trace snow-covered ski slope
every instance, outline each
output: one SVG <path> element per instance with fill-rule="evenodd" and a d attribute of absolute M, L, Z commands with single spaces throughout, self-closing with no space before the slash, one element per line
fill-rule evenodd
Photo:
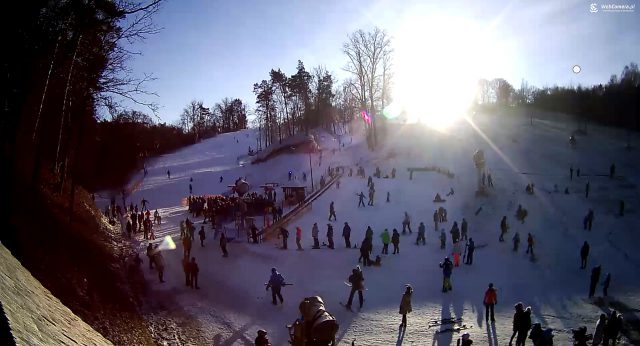
<path fill-rule="evenodd" d="M 418 125 L 393 125 L 386 145 L 374 154 L 367 151 L 360 129 L 343 137 L 346 147 L 332 155 L 330 149 L 339 147 L 336 139 L 325 133 L 319 143 L 325 150 L 320 168 L 317 153 L 311 158 L 316 182 L 328 166 L 345 165 L 355 167 L 361 161 L 369 177 L 377 164 L 385 175 L 395 166 L 397 179 L 375 179 L 375 206 L 358 209 L 356 193 L 368 191 L 365 179 L 344 176 L 338 190 L 335 186 L 315 201 L 310 209 L 290 224 L 289 250 L 279 250 L 277 239 L 257 245 L 247 243 L 244 236 L 229 245 L 230 256 L 224 259 L 209 224 L 204 248 L 195 240 L 192 253 L 200 265 L 199 291 L 186 288 L 181 264 L 182 247 L 178 238 L 178 222 L 188 216 L 182 200 L 188 193 L 189 178 L 193 178 L 194 194 L 222 193 L 238 177 L 243 176 L 255 187 L 268 182 L 286 183 L 289 169 L 300 179 L 303 171 L 309 176 L 309 157 L 305 154 L 284 154 L 262 164 L 237 166 L 237 158 L 255 146 L 255 132 L 248 130 L 219 136 L 149 162 L 149 174 L 130 197 L 139 204 L 142 198 L 149 200 L 151 209 L 159 208 L 164 223 L 156 229 L 156 236 L 172 235 L 179 248 L 164 252 L 166 266 L 165 283 L 159 284 L 156 273 L 143 264 L 145 275 L 152 287 L 151 295 L 168 301 L 167 307 L 196 317 L 206 338 L 214 345 L 251 345 L 258 328 L 266 329 L 273 345 L 287 345 L 288 335 L 285 326 L 299 316 L 298 305 L 304 296 L 320 295 L 339 322 L 338 345 L 349 345 L 355 339 L 357 345 L 454 345 L 460 334 L 436 333 L 441 327 L 427 328 L 430 321 L 448 317 L 462 317 L 477 345 L 507 345 L 510 337 L 514 303 L 520 301 L 533 308 L 533 321 L 556 330 L 556 345 L 570 345 L 568 328 L 587 325 L 591 333 L 601 310 L 587 298 L 590 270 L 595 264 L 602 264 L 602 281 L 607 272 L 612 274 L 610 297 L 627 305 L 626 320 L 637 318 L 632 309 L 640 308 L 640 290 L 638 241 L 640 157 L 637 149 L 625 150 L 626 132 L 591 127 L 588 136 L 578 136 L 578 147 L 571 149 L 567 139 L 577 124 L 552 120 L 536 120 L 532 127 L 528 118 L 478 115 L 470 121 L 462 121 L 443 134 Z M 369 224 L 374 229 L 374 258 L 382 249 L 380 235 L 384 228 L 401 230 L 404 211 L 411 215 L 413 234 L 401 235 L 400 254 L 382 256 L 382 267 L 363 267 L 367 290 L 363 310 L 350 312 L 339 304 L 348 298 L 349 288 L 343 283 L 356 265 L 360 251 L 345 248 L 341 235 L 345 220 L 352 228 L 351 241 L 359 245 Z M 442 274 L 438 263 L 453 250 L 449 231 L 454 220 L 460 222 L 464 216 L 469 223 L 469 233 L 478 247 L 473 265 L 455 268 L 452 277 L 453 292 L 441 293 Z M 477 175 L 471 158 L 476 149 L 484 149 L 495 187 L 487 198 L 475 197 Z M 320 226 L 321 242 L 326 241 L 329 202 L 334 201 L 338 217 L 334 224 L 336 249 L 311 249 L 311 227 L 315 221 Z M 293 286 L 283 287 L 284 305 L 273 306 L 264 285 L 275 266 Z M 413 307 L 405 334 L 399 333 L 399 304 L 406 283 L 414 286 Z M 485 324 L 482 298 L 489 282 L 494 283 L 498 293 L 495 325 Z M 449 221 L 439 226 L 447 232 L 447 249 L 441 251 L 432 220 L 433 210 L 441 205 L 447 209 Z M 435 172 L 416 172 L 410 181 L 406 168 L 435 165 L 454 172 L 454 179 Z M 592 246 L 586 271 L 580 269 L 579 249 L 585 239 Z M 500 219 L 506 214 L 511 227 L 504 243 L 498 242 Z M 535 263 L 524 253 L 528 232 L 535 236 Z M 582 220 L 590 207 L 596 212 L 592 231 L 582 230 Z M 427 246 L 414 245 L 419 222 L 425 222 Z M 302 227 L 304 252 L 295 250 L 295 226 Z M 523 225 L 513 216 L 519 203 L 530 213 Z M 520 251 L 513 253 L 511 240 L 515 232 L 521 233 Z M 569 180 L 569 165 L 581 170 L 581 176 Z M 626 201 L 625 217 L 617 216 L 620 198 Z M 448 200 L 444 205 L 431 202 L 437 192 Z M 525 194 L 525 184 L 535 183 L 536 194 Z M 609 166 L 615 162 L 617 178 L 608 179 Z M 585 199 L 585 185 L 588 180 L 591 186 L 589 198 Z M 451 187 L 456 194 L 444 197 Z M 141 253 L 147 244 L 143 241 L 139 243 Z M 388 191 L 392 202 L 384 202 Z M 171 179 L 167 179 L 166 170 L 171 170 Z M 603 295 L 599 284 L 596 296 Z M 562 193 L 567 186 L 571 194 Z"/>

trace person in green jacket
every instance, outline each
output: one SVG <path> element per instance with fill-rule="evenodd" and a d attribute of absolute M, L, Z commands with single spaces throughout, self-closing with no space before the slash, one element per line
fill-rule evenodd
<path fill-rule="evenodd" d="M 381 236 L 383 244 L 382 254 L 388 254 L 388 246 L 390 242 L 390 237 L 389 233 L 387 229 L 386 229 L 382 232 Z"/>

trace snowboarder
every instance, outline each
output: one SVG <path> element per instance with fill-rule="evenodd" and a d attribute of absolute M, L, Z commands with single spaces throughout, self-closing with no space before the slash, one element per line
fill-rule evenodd
<path fill-rule="evenodd" d="M 298 225 L 296 228 L 296 241 L 297 249 L 299 250 L 303 250 L 302 245 L 301 247 L 302 230 Z"/>
<path fill-rule="evenodd" d="M 518 251 L 519 243 L 520 243 L 520 239 L 519 232 L 516 232 L 513 238 L 513 251 L 516 252 Z"/>
<path fill-rule="evenodd" d="M 171 177 L 171 175 L 170 170 L 167 170 L 167 176 L 169 180 Z"/>
<path fill-rule="evenodd" d="M 406 329 L 407 324 L 407 320 L 406 315 L 412 311 L 411 299 L 413 291 L 411 285 L 407 284 L 401 300 L 399 308 L 399 312 L 402 316 L 402 321 L 400 327 Z"/>
<path fill-rule="evenodd" d="M 282 247 L 281 249 L 285 250 L 287 249 L 289 233 L 288 230 L 283 227 L 280 227 L 280 236 L 282 239 Z"/>
<path fill-rule="evenodd" d="M 363 192 L 361 190 L 360 194 L 356 195 L 360 198 L 359 199 L 358 207 L 363 206 L 361 207 L 365 207 L 364 200 L 365 196 Z"/>
<path fill-rule="evenodd" d="M 337 219 L 335 211 L 334 203 L 333 200 L 330 204 L 329 211 L 329 222 L 333 216 L 335 222 Z"/>
<path fill-rule="evenodd" d="M 451 279 L 452 272 L 453 268 L 453 264 L 450 260 L 449 257 L 445 257 L 443 263 L 442 261 L 439 265 L 441 269 L 442 267 L 443 273 L 443 281 L 442 292 L 447 292 L 451 290 L 452 290 Z"/>
<path fill-rule="evenodd" d="M 503 217 L 500 224 L 501 233 L 499 239 L 500 242 L 504 242 L 504 236 L 506 233 L 509 227 L 508 223 L 507 222 L 507 218 L 508 217 L 504 216 Z"/>
<path fill-rule="evenodd" d="M 458 242 L 460 237 L 460 233 L 457 222 L 455 220 L 450 231 L 452 239 L 452 241 L 454 244 Z"/>
<path fill-rule="evenodd" d="M 585 189 L 585 198 L 588 198 L 590 189 L 590 183 L 591 182 L 587 181 Z"/>
<path fill-rule="evenodd" d="M 468 244 L 467 244 L 466 263 L 468 265 L 472 265 L 473 261 L 473 256 L 475 249 L 475 244 L 472 238 L 469 238 Z"/>
<path fill-rule="evenodd" d="M 612 164 L 610 167 L 609 178 L 612 179 L 614 178 L 615 174 L 615 168 L 616 170 L 615 164 Z"/>
<path fill-rule="evenodd" d="M 347 308 L 350 309 L 352 305 L 354 295 L 357 290 L 358 294 L 359 304 L 360 308 L 362 308 L 364 300 L 363 296 L 364 284 L 363 285 L 364 279 L 363 273 L 359 266 L 358 266 L 352 270 L 352 274 L 349 276 L 348 280 L 351 285 L 351 289 L 348 301 L 346 305 Z"/>
<path fill-rule="evenodd" d="M 333 227 L 331 224 L 327 224 L 327 232 L 326 234 L 328 242 L 328 248 L 330 249 L 334 249 L 333 233 Z"/>
<path fill-rule="evenodd" d="M 410 234 L 412 231 L 410 225 L 411 219 L 408 213 L 405 210 L 404 217 L 402 224 L 403 229 L 402 230 L 403 234 L 407 233 L 406 232 L 407 227 L 408 229 Z"/>
<path fill-rule="evenodd" d="M 388 246 L 390 242 L 390 236 L 387 228 L 381 233 L 380 237 L 382 238 L 383 246 L 381 254 L 388 254 Z"/>
<path fill-rule="evenodd" d="M 601 314 L 596 324 L 593 336 L 593 340 L 592 345 L 594 346 L 598 346 L 603 340 L 604 333 L 607 322 L 607 317 L 605 313 L 601 313 Z"/>
<path fill-rule="evenodd" d="M 591 273 L 590 282 L 589 293 L 588 297 L 590 298 L 594 296 L 597 284 L 598 284 L 600 278 L 601 270 L 601 266 L 598 265 L 593 268 Z"/>
<path fill-rule="evenodd" d="M 224 232 L 221 232 L 219 243 L 221 249 L 223 253 L 223 257 L 228 257 L 227 244 L 228 241 L 226 236 Z"/>
<path fill-rule="evenodd" d="M 276 268 L 271 268 L 271 275 L 266 287 L 266 290 L 270 290 L 268 289 L 271 288 L 272 296 L 272 304 L 277 305 L 276 297 L 279 299 L 281 304 L 283 304 L 283 298 L 281 294 L 281 287 L 285 284 L 285 280 L 283 276 L 278 272 L 277 272 Z"/>
<path fill-rule="evenodd" d="M 603 283 L 603 296 L 606 297 L 608 296 L 608 290 L 610 283 L 611 279 L 611 275 L 612 274 L 608 273 Z"/>
<path fill-rule="evenodd" d="M 397 230 L 394 227 L 392 237 L 391 236 L 391 241 L 393 245 L 394 249 L 393 254 L 399 254 L 399 248 L 400 236 Z"/>
<path fill-rule="evenodd" d="M 589 209 L 588 213 L 585 217 L 583 221 L 584 230 L 591 230 L 594 217 L 594 213 L 592 209 Z"/>
<path fill-rule="evenodd" d="M 204 226 L 201 226 L 201 228 L 198 233 L 199 235 L 200 240 L 201 244 L 201 247 L 204 247 L 204 241 L 206 237 L 205 230 L 204 231 Z"/>
<path fill-rule="evenodd" d="M 534 243 L 534 239 L 530 232 L 529 234 L 528 232 L 527 243 L 528 246 L 526 252 L 527 254 L 531 253 L 531 257 L 534 257 L 534 253 L 533 249 Z"/>
<path fill-rule="evenodd" d="M 437 231 L 438 231 L 439 217 L 438 210 L 435 210 L 433 216 L 434 226 L 434 230 Z"/>
<path fill-rule="evenodd" d="M 190 286 L 191 288 L 200 289 L 198 285 L 198 280 L 199 268 L 197 263 L 195 257 L 192 257 L 190 262 L 189 265 L 190 282 Z"/>
<path fill-rule="evenodd" d="M 257 336 L 254 341 L 255 345 L 256 346 L 271 346 L 271 345 L 267 337 L 267 332 L 264 330 L 261 329 L 257 331 Z"/>
<path fill-rule="evenodd" d="M 350 226 L 349 226 L 348 222 L 345 222 L 344 225 L 342 235 L 345 241 L 345 244 L 346 248 L 351 248 L 350 238 L 351 230 Z"/>
<path fill-rule="evenodd" d="M 426 227 L 423 222 L 420 222 L 418 229 L 418 233 L 416 241 L 416 245 L 419 245 L 420 242 L 422 242 L 422 245 L 426 245 L 426 239 L 425 237 Z"/>
<path fill-rule="evenodd" d="M 461 224 L 461 236 L 460 240 L 467 240 L 468 238 L 468 224 L 465 218 L 463 218 Z"/>
<path fill-rule="evenodd" d="M 580 269 L 585 269 L 587 265 L 587 260 L 589 253 L 590 247 L 587 241 L 584 241 L 583 245 L 581 248 L 580 253 L 581 261 L 581 265 Z"/>
<path fill-rule="evenodd" d="M 441 249 L 445 249 L 446 243 L 446 235 L 444 231 L 444 229 L 441 230 L 440 239 L 440 247 Z"/>
<path fill-rule="evenodd" d="M 312 236 L 314 244 L 313 247 L 314 249 L 318 249 L 320 248 L 319 241 L 318 236 L 319 238 L 319 229 L 317 223 L 314 223 L 312 229 Z"/>
<path fill-rule="evenodd" d="M 496 291 L 493 287 L 493 283 L 489 283 L 488 288 L 485 292 L 483 304 L 485 305 L 485 319 L 488 323 L 490 316 L 491 318 L 491 322 L 495 322 L 494 312 L 494 308 L 497 303 L 497 295 Z"/>

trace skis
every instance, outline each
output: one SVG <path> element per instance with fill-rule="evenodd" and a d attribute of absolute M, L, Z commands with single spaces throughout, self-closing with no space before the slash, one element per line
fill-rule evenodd
<path fill-rule="evenodd" d="M 463 321 L 461 317 L 458 318 L 447 318 L 439 320 L 433 320 L 428 323 L 428 328 L 435 327 L 443 325 L 455 324 L 459 324 Z"/>
<path fill-rule="evenodd" d="M 453 327 L 447 328 L 440 330 L 436 331 L 435 334 L 447 333 L 448 332 L 454 333 L 458 333 L 464 330 L 466 330 L 472 328 L 471 326 L 467 326 L 466 324 L 461 325 L 463 326 L 457 327 Z"/>

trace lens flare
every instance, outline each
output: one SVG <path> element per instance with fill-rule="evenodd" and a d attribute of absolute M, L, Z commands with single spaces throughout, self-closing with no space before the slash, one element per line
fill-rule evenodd
<path fill-rule="evenodd" d="M 172 250 L 176 249 L 176 245 L 172 239 L 171 236 L 168 235 L 164 237 L 163 241 L 159 244 L 158 249 L 161 250 Z"/>

